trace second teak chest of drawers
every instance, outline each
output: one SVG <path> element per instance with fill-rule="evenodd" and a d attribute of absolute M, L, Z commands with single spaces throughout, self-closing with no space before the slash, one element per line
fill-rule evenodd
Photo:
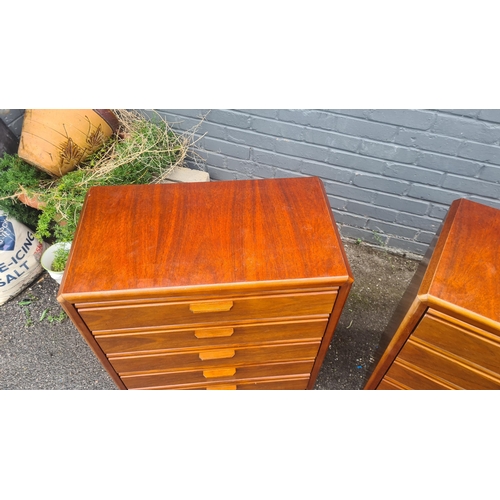
<path fill-rule="evenodd" d="M 90 188 L 86 199 L 58 297 L 61 304 L 117 385 L 123 389 L 312 389 L 351 286 L 353 278 L 322 183 L 317 177 L 302 178 Z"/>
<path fill-rule="evenodd" d="M 382 341 L 380 357 L 364 389 L 463 390 L 500 390 L 500 210 L 461 198 L 453 202 L 437 237 L 430 247 L 406 293 L 396 311 L 385 337 Z"/>

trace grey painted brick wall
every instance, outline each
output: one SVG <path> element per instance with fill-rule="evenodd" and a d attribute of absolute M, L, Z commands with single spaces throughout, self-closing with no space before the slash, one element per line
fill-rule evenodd
<path fill-rule="evenodd" d="M 381 110 L 347 110 L 343 109 L 313 110 L 270 109 L 210 110 L 206 109 L 174 110 L 155 110 L 166 118 L 175 130 L 189 132 L 197 141 L 195 151 L 202 161 L 190 166 L 207 170 L 213 180 L 267 178 L 314 175 L 322 178 L 334 214 L 342 235 L 398 251 L 422 255 L 435 235 L 453 200 L 463 197 L 500 209 L 500 110 L 411 110 L 407 109 Z M 21 131 L 23 110 L 0 110 L 0 116 L 18 136 Z"/>
<path fill-rule="evenodd" d="M 500 110 L 344 110 L 340 109 L 318 110 L 261 110 L 251 109 L 229 110 L 190 109 L 186 110 L 156 110 L 169 121 L 176 130 L 194 132 L 194 137 L 199 138 L 198 152 L 205 162 L 204 166 L 213 180 L 264 178 L 316 175 L 323 180 L 331 206 L 342 235 L 395 250 L 422 255 L 435 235 L 453 200 L 463 197 L 500 209 Z"/>

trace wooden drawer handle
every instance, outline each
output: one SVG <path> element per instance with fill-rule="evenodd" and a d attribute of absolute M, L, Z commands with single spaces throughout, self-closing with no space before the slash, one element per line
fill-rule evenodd
<path fill-rule="evenodd" d="M 216 385 L 218 386 L 208 387 L 205 389 L 209 390 L 236 390 L 238 386 L 234 385 Z"/>
<path fill-rule="evenodd" d="M 227 337 L 232 336 L 234 332 L 234 328 L 210 328 L 212 329 L 195 330 L 195 336 L 200 339 L 203 338 Z"/>
<path fill-rule="evenodd" d="M 222 301 L 200 302 L 190 304 L 189 308 L 191 312 L 195 313 L 199 313 L 220 312 L 229 311 L 233 306 L 233 301 L 229 300 L 230 301 Z"/>
<path fill-rule="evenodd" d="M 204 370 L 202 375 L 206 378 L 215 378 L 222 377 L 231 376 L 235 375 L 236 371 L 236 367 L 232 367 L 228 368 L 221 368 L 209 370 Z"/>
<path fill-rule="evenodd" d="M 235 353 L 234 349 L 222 349 L 220 350 L 200 352 L 198 357 L 202 360 L 225 359 L 234 357 Z"/>

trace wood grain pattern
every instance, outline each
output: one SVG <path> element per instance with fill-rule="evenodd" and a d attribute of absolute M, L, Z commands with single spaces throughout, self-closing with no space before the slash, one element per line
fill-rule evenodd
<path fill-rule="evenodd" d="M 394 382 L 384 378 L 380 383 L 378 389 L 381 390 L 399 390 L 404 389 L 406 388 L 398 385 Z"/>
<path fill-rule="evenodd" d="M 152 289 L 211 284 L 253 282 L 340 276 L 347 278 L 350 274 L 331 220 L 330 208 L 320 179 L 312 178 L 156 185 L 96 187 L 89 190 L 73 245 L 73 251 L 61 292 L 91 292 L 97 290 L 127 290 Z"/>
<path fill-rule="evenodd" d="M 185 370 L 198 368 L 203 369 L 233 366 L 241 366 L 247 364 L 280 362 L 306 360 L 313 360 L 317 355 L 319 343 L 312 342 L 310 343 L 300 343 L 277 345 L 266 345 L 235 348 L 235 355 L 229 358 L 201 360 L 198 352 L 184 352 L 133 356 L 113 357 L 109 358 L 110 363 L 120 375 L 161 371 Z M 208 355 L 210 351 L 204 351 L 203 354 Z"/>
<path fill-rule="evenodd" d="M 231 299 L 235 297 L 249 297 L 258 295 L 263 296 L 279 294 L 295 295 L 305 293 L 338 292 L 339 287 L 322 284 L 313 287 L 309 282 L 302 282 L 301 288 L 295 286 L 289 287 L 290 282 L 263 282 L 248 284 L 245 288 L 241 284 L 235 285 L 221 285 L 216 287 L 207 294 L 201 291 L 207 287 L 195 287 L 183 289 L 170 289 L 160 293 L 157 289 L 154 297 L 151 290 L 142 290 L 134 294 L 128 294 L 128 298 L 112 299 L 103 299 L 100 292 L 94 292 L 89 302 L 75 301 L 75 308 L 82 309 L 98 307 L 114 307 L 155 304 L 162 304 L 170 302 L 193 301 L 207 301 L 217 300 L 223 297 Z"/>
<path fill-rule="evenodd" d="M 292 295 L 285 294 L 281 295 L 235 298 L 231 301 L 234 305 L 227 311 L 200 311 L 193 315 L 191 310 L 193 302 L 181 302 L 135 306 L 134 305 L 111 308 L 98 308 L 80 309 L 79 313 L 89 327 L 95 332 L 103 330 L 118 329 L 137 327 L 149 327 L 173 325 L 189 325 L 239 321 L 250 318 L 261 320 L 274 318 L 297 317 L 308 315 L 329 315 L 332 310 L 336 297 L 336 293 L 332 292 L 321 293 Z"/>
<path fill-rule="evenodd" d="M 239 324 L 229 328 L 204 328 L 205 332 L 213 331 L 217 332 L 229 330 L 235 331 L 230 337 L 211 336 L 201 337 L 196 335 L 199 330 L 187 329 L 179 329 L 150 331 L 126 332 L 101 335 L 95 335 L 96 341 L 108 355 L 115 355 L 131 353 L 139 353 L 146 354 L 155 351 L 164 351 L 184 349 L 198 349 L 210 347 L 239 346 L 290 342 L 304 340 L 314 340 L 318 342 L 322 339 L 328 319 L 321 319 L 315 320 L 309 319 L 307 320 L 253 324 Z"/>
<path fill-rule="evenodd" d="M 299 361 L 280 363 L 276 363 L 257 365 L 245 365 L 237 367 L 229 367 L 200 370 L 189 370 L 173 372 L 162 372 L 150 374 L 134 375 L 125 375 L 121 378 L 129 389 L 135 389 L 147 387 L 152 388 L 172 387 L 181 389 L 186 386 L 206 386 L 207 382 L 206 372 L 218 379 L 211 382 L 240 382 L 246 380 L 256 381 L 270 379 L 282 379 L 286 377 L 293 377 L 308 378 L 313 364 L 313 360 L 308 361 Z"/>
<path fill-rule="evenodd" d="M 499 389 L 500 376 L 500 210 L 461 198 L 453 202 L 444 221 L 396 312 L 376 365 L 364 389 L 388 388 L 390 384 L 413 389 Z"/>
<path fill-rule="evenodd" d="M 430 314 L 426 314 L 413 333 L 414 338 L 419 339 L 432 346 L 437 350 L 444 351 L 458 358 L 463 362 L 470 364 L 476 368 L 490 371 L 492 375 L 500 376 L 500 338 L 495 341 L 489 339 L 485 334 L 477 333 L 469 328 L 460 328 L 443 319 L 439 319 Z"/>
<path fill-rule="evenodd" d="M 296 378 L 298 379 L 258 381 L 242 381 L 236 385 L 230 384 L 211 385 L 206 387 L 189 387 L 186 389 L 227 390 L 303 390 L 307 388 L 308 378 Z"/>
<path fill-rule="evenodd" d="M 306 178 L 94 188 L 88 192 L 58 298 L 71 305 L 71 317 L 82 333 L 99 353 L 99 358 L 121 383 L 120 387 L 131 389 L 209 389 L 213 387 L 237 389 L 301 389 L 312 388 L 353 281 L 352 275 L 321 179 Z"/>
<path fill-rule="evenodd" d="M 165 302 L 167 297 L 171 300 L 204 300 L 221 299 L 222 297 L 249 296 L 257 294 L 290 293 L 336 291 L 353 278 L 341 277 L 327 277 L 306 279 L 254 282 L 232 284 L 228 283 L 216 285 L 204 285 L 164 289 L 146 288 L 139 291 L 129 290 L 123 290 L 119 291 L 113 290 L 76 293 L 70 292 L 65 292 L 64 297 L 78 308 L 97 307 L 104 307 L 126 305 L 133 301 L 140 304 Z"/>
<path fill-rule="evenodd" d="M 500 323 L 500 251 L 500 210 L 467 200 L 461 199 L 454 203 L 452 218 L 447 217 L 449 227 L 440 253 L 435 256 L 432 268 L 434 272 L 428 274 L 419 291 L 419 295 L 428 294 Z"/>
<path fill-rule="evenodd" d="M 286 380 L 276 381 L 272 380 L 268 381 L 253 382 L 247 381 L 239 383 L 236 387 L 236 390 L 303 390 L 307 388 L 308 378 L 304 378 L 302 379 Z M 214 389 L 211 386 L 210 389 Z"/>
<path fill-rule="evenodd" d="M 441 390 L 460 389 L 460 387 L 449 382 L 437 378 L 435 374 L 423 371 L 421 367 L 409 364 L 398 358 L 391 366 L 383 380 L 390 381 L 393 385 L 396 384 L 407 389 L 432 390 Z"/>
<path fill-rule="evenodd" d="M 427 372 L 435 375 L 444 381 L 448 381 L 463 389 L 474 390 L 485 389 L 492 390 L 496 390 L 500 389 L 500 378 L 493 377 L 458 360 L 445 355 L 441 352 L 437 351 L 422 343 L 415 340 L 409 339 L 399 354 L 398 358 L 415 366 L 420 367 Z"/>

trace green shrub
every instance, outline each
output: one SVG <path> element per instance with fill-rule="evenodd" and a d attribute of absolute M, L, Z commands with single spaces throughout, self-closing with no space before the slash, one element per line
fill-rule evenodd
<path fill-rule="evenodd" d="M 22 192 L 21 185 L 28 193 L 38 189 L 41 182 L 51 179 L 49 175 L 35 168 L 17 156 L 5 153 L 0 159 L 0 209 L 20 222 L 24 224 L 33 230 L 36 229 L 40 212 L 24 204 L 19 201 L 17 195 Z"/>

